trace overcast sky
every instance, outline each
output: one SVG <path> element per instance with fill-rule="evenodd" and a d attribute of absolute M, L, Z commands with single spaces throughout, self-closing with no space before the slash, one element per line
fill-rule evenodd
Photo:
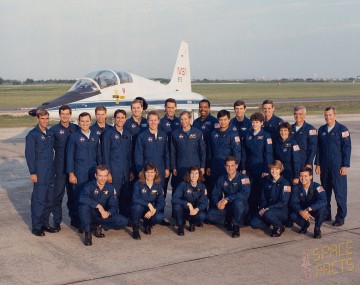
<path fill-rule="evenodd" d="M 283 0 L 262 1 L 258 0 L 176 0 L 75 0 L 0 0 L 0 77 L 7 79 L 69 79 L 81 77 L 92 71 L 100 69 L 112 69 L 128 71 L 146 77 L 171 77 L 181 39 L 189 42 L 192 79 L 283 78 L 332 78 L 360 76 L 360 0 L 303 0 L 299 1 Z"/>

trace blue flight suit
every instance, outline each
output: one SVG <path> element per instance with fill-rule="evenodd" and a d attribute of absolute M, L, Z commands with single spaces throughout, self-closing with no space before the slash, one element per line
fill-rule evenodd
<path fill-rule="evenodd" d="M 279 117 L 278 117 L 273 114 L 273 115 L 270 119 L 270 120 L 264 122 L 263 127 L 264 131 L 270 134 L 273 141 L 274 143 L 279 137 L 279 128 L 278 128 L 280 123 L 283 122 L 283 119 Z"/>
<path fill-rule="evenodd" d="M 160 184 L 163 186 L 164 184 L 165 173 L 165 169 L 170 169 L 169 148 L 168 150 L 167 134 L 159 130 L 157 133 L 157 137 L 153 134 L 150 133 L 149 129 L 139 134 L 135 147 L 135 157 L 136 169 L 139 173 L 141 171 L 146 163 L 154 163 L 159 173 L 161 180 Z"/>
<path fill-rule="evenodd" d="M 49 225 L 49 216 L 53 208 L 53 185 L 54 181 L 53 172 L 53 149 L 55 141 L 55 138 L 51 130 L 46 130 L 46 134 L 40 130 L 39 124 L 30 131 L 26 137 L 25 146 L 25 156 L 28 168 L 31 175 L 36 174 L 37 176 L 37 182 L 33 184 L 33 189 L 31 199 L 31 208 L 32 230 L 42 230 L 40 229 Z"/>
<path fill-rule="evenodd" d="M 96 133 L 102 140 L 102 134 L 107 131 L 112 129 L 114 128 L 110 125 L 106 123 L 105 122 L 105 126 L 104 128 L 99 126 L 97 122 L 94 123 L 94 124 L 90 126 L 90 131 Z"/>
<path fill-rule="evenodd" d="M 240 121 L 235 117 L 231 119 L 230 124 L 231 127 L 236 127 L 237 130 L 242 140 L 246 135 L 252 126 L 250 119 L 245 116 L 244 117 L 243 121 Z"/>
<path fill-rule="evenodd" d="M 98 164 L 102 161 L 101 156 L 100 137 L 95 133 L 91 131 L 89 139 L 81 132 L 81 129 L 69 136 L 66 147 L 66 169 L 67 173 L 73 172 L 77 179 L 77 184 L 73 185 L 71 194 L 68 198 L 69 211 L 69 215 L 71 219 L 71 225 L 79 228 L 80 224 L 78 214 L 78 199 L 83 185 L 90 180 L 94 179 L 95 170 Z"/>
<path fill-rule="evenodd" d="M 103 163 L 108 167 L 112 177 L 112 182 L 118 194 L 120 214 L 121 213 L 126 216 L 130 216 L 131 206 L 131 197 L 129 183 L 130 172 L 132 159 L 131 155 L 132 151 L 132 138 L 130 134 L 127 130 L 123 129 L 122 134 L 115 127 L 103 134 L 101 146 L 102 148 L 102 155 Z"/>
<path fill-rule="evenodd" d="M 326 193 L 322 186 L 315 182 L 311 182 L 307 194 L 302 184 L 300 183 L 294 186 L 293 187 L 290 199 L 290 207 L 291 211 L 290 216 L 291 220 L 296 223 L 302 228 L 307 228 L 309 224 L 308 224 L 306 220 L 302 218 L 299 212 L 309 207 L 313 210 L 309 212 L 315 219 L 315 230 L 319 230 L 326 217 L 327 213 L 326 206 Z"/>
<path fill-rule="evenodd" d="M 194 127 L 202 131 L 204 138 L 205 143 L 207 146 L 210 142 L 211 134 L 214 129 L 219 128 L 218 120 L 210 114 L 203 120 L 202 121 L 201 117 L 199 117 L 193 121 L 193 127 Z"/>
<path fill-rule="evenodd" d="M 153 184 L 150 189 L 147 184 L 142 184 L 137 180 L 134 185 L 133 193 L 132 210 L 132 221 L 134 225 L 139 225 L 141 217 L 143 220 L 143 226 L 150 226 L 161 223 L 164 218 L 163 210 L 164 212 L 165 202 L 162 186 L 161 184 Z M 148 204 L 151 203 L 157 211 L 150 219 L 146 219 L 144 216 L 149 210 Z"/>
<path fill-rule="evenodd" d="M 206 195 L 206 187 L 203 183 L 199 183 L 194 187 L 190 183 L 183 181 L 179 185 L 174 192 L 172 199 L 172 203 L 176 218 L 177 222 L 177 225 L 181 225 L 185 224 L 184 216 L 189 220 L 190 224 L 197 224 L 202 223 L 207 217 L 206 211 L 208 204 L 208 199 Z M 198 207 L 199 211 L 195 216 L 191 216 L 187 203 L 191 203 L 194 209 Z"/>
<path fill-rule="evenodd" d="M 192 127 L 191 128 L 188 133 L 184 132 L 182 128 L 176 130 L 172 133 L 171 138 L 171 149 L 170 147 L 171 155 L 171 169 L 177 169 L 177 176 L 173 176 L 175 189 L 182 182 L 187 170 L 192 166 L 197 166 L 201 168 L 205 168 L 206 154 L 206 149 L 204 140 L 202 132 L 196 128 Z"/>
<path fill-rule="evenodd" d="M 263 184 L 262 173 L 269 173 L 269 169 L 268 165 L 273 162 L 273 146 L 271 136 L 266 132 L 262 128 L 255 136 L 252 129 L 246 134 L 243 140 L 243 147 L 245 150 L 245 157 L 244 157 L 246 174 L 249 176 L 251 184 L 251 191 L 249 199 L 249 213 L 250 217 L 254 216 L 259 211 L 258 207 Z"/>
<path fill-rule="evenodd" d="M 71 192 L 72 186 L 68 179 L 66 172 L 66 164 L 65 160 L 66 146 L 67 140 L 70 135 L 71 134 L 79 130 L 79 126 L 70 122 L 68 127 L 64 127 L 60 121 L 59 123 L 50 128 L 53 133 L 55 138 L 55 142 L 54 149 L 55 150 L 54 165 L 55 180 L 54 189 L 54 207 L 52 211 L 53 215 L 54 224 L 59 226 L 62 221 L 62 203 L 66 187 L 67 193 Z"/>
<path fill-rule="evenodd" d="M 263 209 L 268 208 L 262 217 L 258 213 L 250 220 L 250 224 L 252 228 L 256 229 L 269 227 L 271 224 L 275 228 L 281 228 L 288 220 L 288 203 L 290 198 L 291 192 L 291 187 L 289 182 L 282 176 L 275 182 L 271 176 L 264 181 L 263 189 L 260 201 L 259 209 Z"/>
<path fill-rule="evenodd" d="M 351 147 L 351 140 L 349 130 L 343 125 L 337 122 L 336 123 L 332 130 L 328 133 L 328 126 L 324 125 L 319 128 L 318 135 L 318 145 L 317 154 L 315 160 L 315 165 L 319 165 L 321 172 L 320 176 L 321 184 L 324 188 L 327 194 L 327 206 L 328 214 L 331 215 L 331 201 L 332 189 L 334 190 L 336 202 L 337 202 L 337 214 L 335 218 L 336 222 L 344 222 L 347 212 L 347 175 L 341 176 L 340 171 L 341 167 L 350 167 Z"/>
<path fill-rule="evenodd" d="M 109 183 L 105 183 L 104 187 L 101 190 L 99 187 L 96 180 L 92 180 L 85 184 L 79 198 L 79 214 L 82 227 L 85 232 L 91 232 L 92 226 L 95 225 L 101 224 L 104 230 L 115 229 L 120 229 L 126 226 L 128 222 L 128 219 L 120 214 L 118 212 L 117 192 L 113 185 Z M 105 219 L 101 217 L 100 211 L 96 208 L 99 204 L 103 206 L 104 210 L 108 211 L 111 215 Z"/>
<path fill-rule="evenodd" d="M 174 116 L 173 120 L 169 118 L 165 115 L 164 117 L 160 119 L 159 130 L 160 130 L 166 133 L 168 137 L 168 146 L 170 158 L 171 159 L 170 147 L 171 141 L 171 135 L 173 131 L 181 127 L 180 120 L 178 117 Z M 174 183 L 175 181 L 174 176 L 172 176 L 172 171 L 171 167 L 169 177 L 165 178 L 164 185 L 164 195 L 166 199 L 168 185 L 171 175 L 172 177 L 171 184 L 172 189 L 175 190 L 176 186 Z"/>
<path fill-rule="evenodd" d="M 207 185 L 209 192 L 209 197 L 211 197 L 211 192 L 217 180 L 221 175 L 226 174 L 225 166 L 225 158 L 228 156 L 233 156 L 236 158 L 236 162 L 240 165 L 242 158 L 242 153 L 241 139 L 236 131 L 229 127 L 225 131 L 221 131 L 218 129 L 213 130 L 208 148 L 206 160 L 208 161 L 207 165 L 210 165 L 211 171 L 209 182 L 208 180 L 209 185 Z M 212 203 L 212 201 L 209 202 Z"/>
<path fill-rule="evenodd" d="M 213 202 L 214 207 L 210 209 L 208 215 L 210 221 L 214 221 L 217 214 L 220 210 L 217 208 L 217 204 L 224 196 L 229 202 L 225 205 L 226 219 L 227 224 L 232 222 L 234 226 L 242 226 L 244 218 L 248 210 L 248 200 L 250 193 L 251 189 L 249 177 L 245 175 L 237 172 L 235 177 L 230 181 L 227 176 L 227 174 L 223 175 L 218 178 L 214 187 L 212 193 L 211 199 Z"/>
<path fill-rule="evenodd" d="M 280 160 L 284 166 L 284 170 L 282 173 L 285 179 L 292 183 L 292 180 L 299 178 L 300 171 L 301 167 L 300 148 L 298 144 L 295 139 L 291 135 L 284 141 L 280 138 L 275 142 L 274 149 L 274 160 Z"/>
<path fill-rule="evenodd" d="M 293 137 L 297 142 L 299 144 L 300 150 L 301 166 L 300 164 L 301 169 L 307 165 L 311 165 L 312 166 L 313 164 L 317 149 L 317 132 L 315 128 L 311 125 L 305 122 L 304 123 L 296 132 L 296 124 L 292 124 L 292 131 Z"/>
<path fill-rule="evenodd" d="M 149 127 L 148 123 L 146 119 L 142 117 L 139 125 L 137 122 L 132 118 L 134 117 L 129 117 L 131 118 L 127 119 L 124 125 L 124 130 L 125 130 L 131 134 L 132 140 L 132 166 L 132 170 L 135 176 L 137 176 L 136 166 L 134 160 L 135 154 L 134 154 L 136 142 L 139 133 L 140 133 L 148 129 Z"/>

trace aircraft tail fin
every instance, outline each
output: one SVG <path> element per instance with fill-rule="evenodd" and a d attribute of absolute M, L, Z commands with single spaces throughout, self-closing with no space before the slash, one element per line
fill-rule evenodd
<path fill-rule="evenodd" d="M 188 43 L 184 41 L 182 41 L 180 47 L 175 66 L 171 81 L 170 80 L 169 87 L 173 88 L 177 91 L 191 92 L 191 86 L 190 65 L 189 56 Z"/>

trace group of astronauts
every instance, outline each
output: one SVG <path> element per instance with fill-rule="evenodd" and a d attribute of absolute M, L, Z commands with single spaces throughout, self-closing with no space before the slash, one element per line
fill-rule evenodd
<path fill-rule="evenodd" d="M 104 237 L 102 230 L 119 229 L 131 224 L 133 239 L 141 239 L 140 232 L 141 219 L 144 233 L 150 234 L 154 224 L 171 225 L 164 215 L 165 200 L 170 180 L 171 186 L 172 217 L 176 222 L 177 235 L 184 236 L 185 222 L 189 221 L 188 231 L 192 232 L 205 223 L 218 223 L 220 217 L 224 218 L 224 225 L 234 238 L 240 237 L 240 227 L 248 225 L 255 229 L 271 230 L 271 237 L 278 237 L 295 222 L 300 227 L 299 233 L 306 234 L 311 220 L 315 221 L 313 238 L 321 238 L 321 226 L 324 221 L 332 221 L 331 198 L 333 190 L 338 208 L 332 226 L 343 226 L 347 212 L 347 171 L 350 166 L 351 142 L 349 130 L 336 121 L 336 109 L 331 106 L 324 109 L 325 124 L 317 130 L 305 121 L 306 110 L 304 106 L 294 107 L 294 125 L 285 122 L 274 114 L 275 107 L 271 100 L 265 100 L 262 105 L 263 113 L 255 112 L 248 119 L 245 115 L 246 107 L 245 101 L 237 100 L 234 104 L 235 117 L 231 119 L 228 110 L 219 111 L 216 118 L 210 114 L 210 102 L 205 99 L 199 102 L 199 117 L 191 123 L 192 114 L 186 110 L 176 117 L 177 101 L 169 97 L 165 102 L 165 115 L 161 119 L 157 111 L 148 111 L 146 119 L 142 115 L 148 104 L 140 97 L 131 102 L 131 115 L 128 119 L 126 112 L 120 109 L 114 112 L 114 127 L 106 123 L 106 107 L 98 105 L 95 110 L 96 122 L 91 125 L 91 115 L 86 112 L 80 113 L 77 125 L 70 122 L 72 110 L 67 104 L 59 108 L 60 122 L 48 129 L 49 115 L 46 110 L 38 109 L 36 116 L 38 124 L 26 137 L 25 155 L 33 187 L 31 202 L 32 233 L 37 236 L 44 236 L 46 232 L 54 233 L 61 230 L 63 197 L 66 189 L 68 198 L 67 205 L 72 226 L 84 234 L 84 245 L 92 245 L 92 234 L 99 238 Z M 313 181 L 313 163 L 316 174 L 320 174 L 321 185 Z M 53 226 L 48 222 L 52 213 Z"/>

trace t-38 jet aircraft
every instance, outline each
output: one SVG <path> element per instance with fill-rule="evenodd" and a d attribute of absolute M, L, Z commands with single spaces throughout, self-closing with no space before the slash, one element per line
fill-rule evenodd
<path fill-rule="evenodd" d="M 129 112 L 131 103 L 136 97 L 141 97 L 145 99 L 148 105 L 148 109 L 164 109 L 164 101 L 168 98 L 172 98 L 177 99 L 178 109 L 189 110 L 197 110 L 199 101 L 206 97 L 191 91 L 190 65 L 189 61 L 188 42 L 182 41 L 180 47 L 175 66 L 172 78 L 169 84 L 165 85 L 128 72 L 111 70 L 101 70 L 90 73 L 83 78 L 78 79 L 74 85 L 62 96 L 55 99 L 29 111 L 29 115 L 36 116 L 36 110 L 41 108 L 48 110 L 51 119 L 58 119 L 58 110 L 61 105 L 68 104 L 72 109 L 74 119 L 82 112 L 88 112 L 93 115 L 95 107 L 99 105 L 105 106 L 108 110 L 107 115 L 111 117 L 116 109 L 124 109 Z"/>

